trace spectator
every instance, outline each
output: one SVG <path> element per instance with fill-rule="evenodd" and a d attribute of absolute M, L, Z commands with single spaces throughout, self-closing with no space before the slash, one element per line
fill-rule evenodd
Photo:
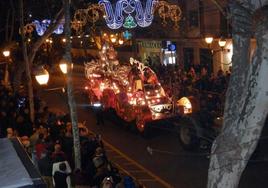
<path fill-rule="evenodd" d="M 41 175 L 46 183 L 48 188 L 52 188 L 53 187 L 52 180 L 52 160 L 49 153 L 47 151 L 43 151 L 40 157 L 40 160 L 38 162 L 38 168 Z"/>
<path fill-rule="evenodd" d="M 64 152 L 62 151 L 61 146 L 59 143 L 56 143 L 54 146 L 54 152 L 52 154 L 52 160 L 55 162 L 65 161 L 67 157 L 66 156 Z"/>
<path fill-rule="evenodd" d="M 71 188 L 71 184 L 70 177 L 71 170 L 69 166 L 67 161 L 63 161 L 65 162 L 55 163 L 53 165 L 53 172 L 52 170 L 53 178 L 53 184 L 55 188 Z"/>

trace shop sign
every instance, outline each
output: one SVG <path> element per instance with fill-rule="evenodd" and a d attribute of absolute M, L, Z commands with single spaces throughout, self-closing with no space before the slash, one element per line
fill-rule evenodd
<path fill-rule="evenodd" d="M 161 49 L 162 47 L 162 45 L 161 41 L 141 41 L 139 42 L 138 43 L 139 47 L 142 48 L 154 48 Z"/>

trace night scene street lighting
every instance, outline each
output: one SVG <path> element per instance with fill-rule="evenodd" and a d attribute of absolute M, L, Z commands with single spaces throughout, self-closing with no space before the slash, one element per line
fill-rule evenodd
<path fill-rule="evenodd" d="M 219 46 L 223 49 L 226 44 L 226 40 L 224 39 L 220 39 L 218 42 Z"/>
<path fill-rule="evenodd" d="M 9 57 L 10 55 L 10 51 L 9 50 L 5 50 L 2 52 L 4 57 Z"/>
<path fill-rule="evenodd" d="M 119 39 L 118 43 L 121 45 L 125 42 L 121 39 Z"/>
<path fill-rule="evenodd" d="M 206 37 L 205 40 L 205 41 L 209 46 L 213 41 L 213 37 Z"/>
<path fill-rule="evenodd" d="M 47 70 L 42 67 L 39 67 L 35 72 L 35 78 L 40 85 L 46 85 L 48 82 L 49 78 L 49 74 Z"/>
<path fill-rule="evenodd" d="M 116 40 L 116 36 L 112 34 L 111 36 L 110 34 L 110 39 L 112 43 L 115 43 L 117 39 Z"/>
<path fill-rule="evenodd" d="M 68 67 L 66 66 L 68 66 L 66 61 L 62 60 L 61 61 L 59 65 L 60 69 L 61 70 L 63 74 L 67 74 L 68 71 L 67 70 Z"/>

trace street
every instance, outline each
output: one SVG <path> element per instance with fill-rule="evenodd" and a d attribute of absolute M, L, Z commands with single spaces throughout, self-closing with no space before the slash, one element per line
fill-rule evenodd
<path fill-rule="evenodd" d="M 121 123 L 118 123 L 105 119 L 105 126 L 96 126 L 95 116 L 87 105 L 87 99 L 83 92 L 83 85 L 86 80 L 84 77 L 83 66 L 75 66 L 73 81 L 74 83 L 74 91 L 77 107 L 78 118 L 80 122 L 86 121 L 86 124 L 90 130 L 97 134 L 101 135 L 103 139 L 113 147 L 123 153 L 127 158 L 136 162 L 136 163 L 144 168 L 142 171 L 146 171 L 152 175 L 159 182 L 158 185 L 152 187 L 167 187 L 190 188 L 202 188 L 206 187 L 208 166 L 209 162 L 206 153 L 198 152 L 187 152 L 182 149 L 174 131 L 170 130 L 171 131 L 160 129 L 153 129 L 150 138 L 144 138 L 139 135 L 138 134 L 125 129 Z M 268 162 L 250 162 L 241 179 L 240 188 L 261 187 L 267 183 L 266 179 L 268 172 L 266 169 Z M 40 92 L 42 97 L 50 108 L 60 109 L 65 112 L 67 108 L 67 100 L 66 93 L 62 93 L 62 91 L 45 91 L 46 88 L 40 88 Z M 54 75 L 62 75 L 56 73 L 50 77 L 49 88 L 64 86 L 64 78 Z M 125 169 L 131 174 L 135 173 L 135 170 Z M 148 146 L 153 151 L 148 153 Z M 136 170 L 135 176 L 140 172 Z M 143 179 L 145 183 L 147 179 Z"/>

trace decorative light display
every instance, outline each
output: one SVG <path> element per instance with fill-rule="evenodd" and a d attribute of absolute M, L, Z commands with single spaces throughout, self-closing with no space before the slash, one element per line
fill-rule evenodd
<path fill-rule="evenodd" d="M 83 27 L 90 23 L 92 24 L 90 28 L 94 28 L 96 22 L 101 19 L 104 18 L 108 27 L 112 29 L 118 29 L 124 27 L 130 29 L 137 27 L 147 27 L 151 25 L 154 18 L 154 14 L 158 13 L 160 18 L 162 19 L 162 24 L 165 25 L 167 24 L 167 19 L 170 19 L 173 23 L 175 29 L 178 29 L 178 24 L 181 19 L 181 8 L 177 5 L 169 5 L 166 1 L 152 0 L 140 1 L 142 0 L 118 0 L 114 6 L 109 0 L 100 0 L 98 4 L 91 4 L 88 8 L 84 9 L 80 9 L 76 10 L 72 23 L 72 27 L 76 32 L 79 35 L 83 34 Z M 145 5 L 141 4 L 145 1 Z"/>
<path fill-rule="evenodd" d="M 135 28 L 137 25 L 134 20 L 134 19 L 131 15 L 127 15 L 129 16 L 125 19 L 125 24 L 124 22 L 123 27 L 128 28 L 128 29 Z"/>
<path fill-rule="evenodd" d="M 135 18 L 137 23 L 140 27 L 148 27 L 152 22 L 154 16 L 153 15 L 153 8 L 154 6 L 157 2 L 157 0 L 147 0 L 146 5 L 144 10 L 142 4 L 139 0 L 132 1 L 134 0 L 121 0 L 117 1 L 114 11 L 111 2 L 108 0 L 100 0 L 99 3 L 100 5 L 104 6 L 105 14 L 105 19 L 108 27 L 112 29 L 119 29 L 120 27 L 132 28 L 136 27 L 136 23 L 134 22 L 134 18 L 130 15 L 135 12 L 136 12 Z M 132 24 L 131 27 L 128 27 L 128 21 L 125 21 L 125 24 L 123 24 L 125 19 L 123 13 L 124 13 L 128 14 L 127 18 L 129 21 L 130 19 Z"/>
<path fill-rule="evenodd" d="M 178 24 L 181 19 L 181 16 L 182 12 L 179 6 L 175 5 L 170 5 L 168 2 L 164 1 L 159 1 L 156 6 L 155 10 L 158 9 L 158 13 L 160 17 L 161 19 L 162 17 L 162 23 L 164 26 L 168 24 L 167 23 L 166 19 L 169 18 L 170 18 L 170 20 L 174 22 L 174 28 L 177 29 L 179 28 L 179 26 Z"/>
<path fill-rule="evenodd" d="M 131 39 L 132 35 L 129 31 L 124 31 L 123 33 L 123 37 L 128 40 Z"/>
<path fill-rule="evenodd" d="M 35 26 L 37 34 L 40 36 L 44 35 L 45 32 L 49 26 L 51 22 L 51 20 L 45 19 L 46 20 L 42 20 L 40 23 L 38 20 L 35 20 L 31 23 Z M 53 33 L 58 34 L 62 34 L 64 29 L 64 23 L 62 23 L 56 28 L 58 29 L 55 29 Z"/>

